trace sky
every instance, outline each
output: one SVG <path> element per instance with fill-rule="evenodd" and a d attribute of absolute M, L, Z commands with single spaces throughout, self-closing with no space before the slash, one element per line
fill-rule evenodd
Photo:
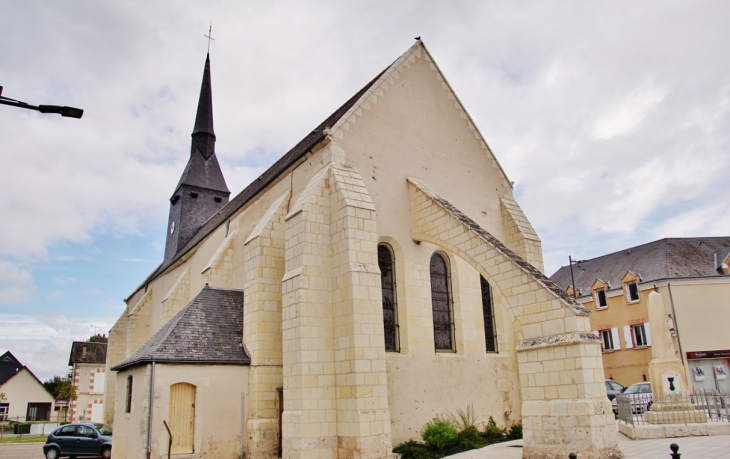
<path fill-rule="evenodd" d="M 230 189 L 236 194 L 421 37 L 515 186 L 515 196 L 541 238 L 547 276 L 573 259 L 586 259 L 666 237 L 729 235 L 730 219 L 725 192 L 730 172 L 730 3 L 723 1 L 354 1 L 127 1 L 123 2 L 0 0 L 0 85 L 5 96 L 32 104 L 68 105 L 86 110 L 81 121 L 0 105 L 0 353 L 9 350 L 42 380 L 65 374 L 72 341 L 107 332 L 125 308 L 124 300 L 162 260 L 170 197 L 187 160 L 211 22 L 213 40 L 210 45 L 217 155 Z"/>

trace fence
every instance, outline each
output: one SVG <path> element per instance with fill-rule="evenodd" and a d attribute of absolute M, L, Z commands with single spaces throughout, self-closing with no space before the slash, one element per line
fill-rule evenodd
<path fill-rule="evenodd" d="M 669 394 L 659 397 L 654 397 L 652 393 L 626 394 L 621 394 L 616 397 L 616 404 L 614 408 L 620 420 L 633 426 L 648 424 L 683 424 L 701 422 L 730 422 L 730 395 L 717 392 L 703 392 L 688 394 Z M 646 414 L 651 411 L 651 415 Z"/>
<path fill-rule="evenodd" d="M 62 423 L 47 421 L 36 421 L 32 420 L 28 421 L 26 417 L 12 417 L 5 416 L 0 422 L 0 438 L 9 437 L 37 436 L 50 434 L 57 427 Z"/>

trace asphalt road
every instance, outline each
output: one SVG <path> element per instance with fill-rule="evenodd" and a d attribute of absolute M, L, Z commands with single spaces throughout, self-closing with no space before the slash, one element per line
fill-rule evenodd
<path fill-rule="evenodd" d="M 44 455 L 42 449 L 44 442 L 38 442 L 36 443 L 0 443 L 0 459 L 44 459 Z"/>

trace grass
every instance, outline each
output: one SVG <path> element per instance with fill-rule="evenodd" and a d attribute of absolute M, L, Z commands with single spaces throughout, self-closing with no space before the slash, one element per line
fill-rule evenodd
<path fill-rule="evenodd" d="M 24 435 L 20 438 L 11 432 L 3 435 L 0 439 L 0 443 L 28 443 L 45 442 L 48 435 Z"/>

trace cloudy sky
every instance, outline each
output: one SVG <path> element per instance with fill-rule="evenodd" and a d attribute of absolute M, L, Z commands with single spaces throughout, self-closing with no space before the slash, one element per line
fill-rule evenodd
<path fill-rule="evenodd" d="M 567 257 L 587 258 L 665 237 L 729 235 L 730 219 L 725 192 L 730 174 L 730 3 L 723 1 L 560 1 L 207 1 L 0 1 L 0 80 L 4 96 L 32 103 L 78 106 L 86 111 L 80 121 L 0 105 L 0 353 L 10 350 L 42 379 L 65 373 L 71 340 L 107 332 L 123 309 L 123 300 L 162 259 L 169 199 L 187 160 L 210 23 L 214 23 L 211 53 L 217 154 L 232 192 L 238 192 L 421 36 L 516 187 L 516 197 L 542 238 L 548 276 L 567 262 Z"/>

